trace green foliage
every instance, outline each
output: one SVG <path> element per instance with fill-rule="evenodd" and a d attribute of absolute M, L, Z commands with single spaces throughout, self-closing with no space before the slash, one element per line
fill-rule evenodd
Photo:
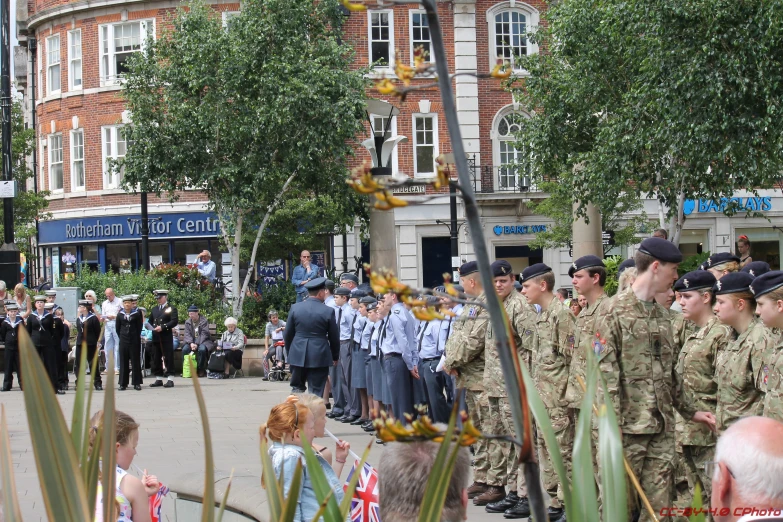
<path fill-rule="evenodd" d="M 618 286 L 618 269 L 619 265 L 624 259 L 620 256 L 611 256 L 604 259 L 604 263 L 607 273 L 606 284 L 605 282 L 604 290 L 608 296 L 613 296 L 617 292 Z"/>
<path fill-rule="evenodd" d="M 245 299 L 243 306 L 243 311 L 239 326 L 247 336 L 250 337 L 249 331 L 253 333 L 253 338 L 264 338 L 268 312 L 273 309 L 277 311 L 281 320 L 286 320 L 289 309 L 296 302 L 296 293 L 292 283 L 280 280 L 277 284 L 268 285 L 261 282 L 259 293 Z"/>
<path fill-rule="evenodd" d="M 705 262 L 710 255 L 710 252 L 706 251 L 696 255 L 685 258 L 683 262 L 679 264 L 678 269 L 678 273 L 680 277 L 689 272 L 699 269 L 701 265 Z"/>
<path fill-rule="evenodd" d="M 11 116 L 12 120 L 12 174 L 18 185 L 18 193 L 14 200 L 14 227 L 15 241 L 21 251 L 27 259 L 31 267 L 37 258 L 37 249 L 30 247 L 30 239 L 35 237 L 36 229 L 35 220 L 47 220 L 51 216 L 46 210 L 48 206 L 48 191 L 40 190 L 37 194 L 32 190 L 26 190 L 27 181 L 34 176 L 34 172 L 29 168 L 26 160 L 32 154 L 35 143 L 35 131 L 31 128 L 27 128 L 24 119 L 24 109 L 22 100 L 16 98 L 12 104 Z M 0 234 L 3 234 L 3 223 L 0 223 Z M 0 162 L 3 156 L 0 152 Z"/>
<path fill-rule="evenodd" d="M 521 58 L 519 63 L 530 75 L 514 86 L 515 97 L 531 117 L 521 122 L 520 142 L 528 153 L 535 178 L 563 177 L 569 194 L 578 194 L 581 203 L 592 202 L 604 211 L 625 194 L 657 197 L 666 205 L 670 216 L 677 211 L 680 198 L 718 199 L 743 189 L 771 187 L 783 169 L 783 120 L 779 116 L 779 101 L 783 96 L 783 10 L 781 2 L 709 0 L 609 0 L 572 0 L 550 4 L 535 37 L 544 52 Z"/>

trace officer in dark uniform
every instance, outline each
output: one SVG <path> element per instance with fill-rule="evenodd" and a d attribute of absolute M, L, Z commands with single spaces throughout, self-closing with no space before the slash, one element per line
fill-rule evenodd
<path fill-rule="evenodd" d="M 93 367 L 93 362 L 101 332 L 101 326 L 99 318 L 93 314 L 92 302 L 88 300 L 79 300 L 79 306 L 84 307 L 84 316 L 77 317 L 77 346 L 75 356 L 76 356 L 77 366 L 80 360 L 82 346 L 86 345 L 87 352 L 86 356 L 91 375 L 94 376 L 94 386 L 96 390 L 102 390 L 102 381 L 98 363 Z M 77 371 L 77 380 L 78 378 L 78 368 Z"/>
<path fill-rule="evenodd" d="M 57 388 L 56 357 L 52 346 L 53 320 L 53 315 L 45 310 L 45 296 L 38 295 L 34 297 L 35 309 L 29 316 L 27 322 L 27 329 L 33 343 L 45 367 L 50 379 L 55 392 L 59 393 Z"/>
<path fill-rule="evenodd" d="M 6 306 L 7 315 L 0 325 L 0 338 L 4 343 L 4 353 L 5 371 L 2 391 L 10 391 L 13 383 L 13 371 L 17 373 L 20 389 L 22 388 L 22 379 L 19 361 L 18 340 L 18 336 L 19 326 L 24 327 L 24 322 L 21 318 L 17 316 L 18 306 L 16 303 L 11 303 Z"/>
<path fill-rule="evenodd" d="M 68 352 L 63 352 L 62 347 L 62 340 L 65 334 L 65 327 L 62 319 L 55 314 L 56 309 L 61 308 L 52 301 L 47 294 L 47 302 L 45 305 L 45 310 L 52 315 L 53 319 L 52 338 L 52 347 L 53 355 L 56 367 L 56 383 L 57 393 L 63 392 L 68 388 L 67 361 Z"/>
<path fill-rule="evenodd" d="M 154 294 L 158 303 L 152 310 L 150 316 L 150 321 L 153 328 L 153 334 L 152 341 L 154 353 L 152 364 L 152 370 L 157 380 L 149 387 L 164 387 L 169 388 L 174 386 L 173 378 L 174 372 L 173 341 L 173 329 L 178 325 L 178 310 L 167 302 L 168 290 L 156 290 Z M 167 377 L 167 381 L 164 386 L 163 376 Z"/>
<path fill-rule="evenodd" d="M 121 391 L 126 390 L 129 382 L 129 363 L 132 369 L 132 383 L 135 391 L 140 391 L 142 382 L 141 353 L 141 332 L 143 323 L 142 314 L 138 309 L 133 310 L 133 296 L 124 296 L 122 300 L 124 308 L 117 313 L 116 324 L 119 340 L 119 366 L 120 370 L 119 387 Z"/>

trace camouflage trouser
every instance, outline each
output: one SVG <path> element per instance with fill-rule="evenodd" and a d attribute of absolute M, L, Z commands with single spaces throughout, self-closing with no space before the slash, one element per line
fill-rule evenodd
<path fill-rule="evenodd" d="M 706 474 L 704 470 L 704 464 L 714 460 L 715 452 L 715 446 L 691 446 L 687 445 L 683 447 L 684 459 L 686 463 L 686 472 L 689 489 L 687 497 L 689 507 L 692 503 L 693 495 L 697 481 L 701 483 L 702 487 L 702 506 L 710 506 L 711 490 L 711 477 Z"/>
<path fill-rule="evenodd" d="M 465 399 L 470 418 L 476 428 L 482 429 L 482 424 L 488 417 L 489 411 L 489 407 L 487 399 L 481 392 L 476 391 L 466 390 Z M 473 457 L 473 480 L 476 482 L 487 483 L 487 474 L 490 466 L 488 452 L 488 441 L 484 439 L 480 439 L 475 445 L 475 451 Z"/>
<path fill-rule="evenodd" d="M 488 485 L 509 485 L 510 491 L 517 491 L 519 496 L 526 497 L 527 491 L 523 473 L 520 472 L 521 467 L 518 462 L 517 447 L 511 443 L 495 441 L 490 441 L 490 469 L 488 473 Z M 490 420 L 489 427 L 484 432 L 496 435 L 509 435 L 516 438 L 510 405 L 507 398 L 489 397 Z"/>
<path fill-rule="evenodd" d="M 542 433 L 539 428 L 538 433 L 538 450 L 542 482 L 551 500 L 551 507 L 556 508 L 563 507 L 563 489 L 556 471 L 551 461 L 550 452 L 547 447 Z M 574 438 L 574 425 L 568 411 L 554 410 L 550 410 L 551 420 L 567 475 L 571 479 L 571 466 Z"/>
<path fill-rule="evenodd" d="M 692 496 L 689 491 L 687 465 L 682 452 L 682 445 L 677 440 L 674 467 L 674 484 L 673 482 L 674 501 L 673 506 L 679 508 L 685 508 L 690 506 L 692 502 Z M 674 519 L 677 522 L 688 522 L 689 517 L 683 516 L 679 516 Z"/>
<path fill-rule="evenodd" d="M 664 431 L 657 434 L 647 434 L 641 435 L 623 434 L 623 446 L 626 457 L 630 466 L 637 478 L 654 511 L 659 514 L 663 508 L 671 506 L 674 498 L 673 480 L 675 455 L 675 444 L 674 431 Z M 649 522 L 651 518 L 646 510 L 642 508 L 640 522 Z M 633 490 L 629 483 L 629 491 Z"/>

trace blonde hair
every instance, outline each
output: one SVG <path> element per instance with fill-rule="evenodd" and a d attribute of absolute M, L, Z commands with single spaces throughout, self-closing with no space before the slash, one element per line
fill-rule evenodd
<path fill-rule="evenodd" d="M 23 296 L 26 296 L 26 289 L 25 287 L 21 282 L 14 287 L 14 295 L 17 296 L 20 294 Z"/>
<path fill-rule="evenodd" d="M 630 287 L 638 276 L 638 271 L 636 267 L 629 267 L 623 271 L 619 278 L 618 283 L 618 292 L 623 291 Z"/>
<path fill-rule="evenodd" d="M 733 300 L 735 304 L 740 300 L 744 300 L 748 304 L 748 308 L 752 314 L 754 313 L 756 306 L 755 296 L 749 291 L 744 291 L 742 292 L 736 292 L 722 295 L 729 297 Z"/>
<path fill-rule="evenodd" d="M 773 301 L 776 301 L 783 300 L 783 287 L 781 287 L 776 289 L 769 292 L 763 296 L 761 297 L 767 297 Z"/>
<path fill-rule="evenodd" d="M 310 393 L 303 393 L 287 396 L 286 402 L 294 403 L 303 405 L 308 408 L 311 412 L 318 407 L 323 407 L 325 410 L 325 402 L 323 398 Z"/>
<path fill-rule="evenodd" d="M 126 444 L 130 439 L 133 432 L 137 430 L 141 426 L 131 416 L 119 410 L 115 410 L 115 420 L 116 442 L 122 445 Z M 98 433 L 103 426 L 104 411 L 100 410 L 90 419 L 89 442 L 88 451 L 91 455 L 95 450 L 95 444 Z"/>

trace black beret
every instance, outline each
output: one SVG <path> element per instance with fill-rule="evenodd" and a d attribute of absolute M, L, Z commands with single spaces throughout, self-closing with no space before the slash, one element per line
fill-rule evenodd
<path fill-rule="evenodd" d="M 351 290 L 347 288 L 343 287 L 338 287 L 333 291 L 334 295 L 339 296 L 350 296 L 351 294 Z"/>
<path fill-rule="evenodd" d="M 460 277 L 469 275 L 478 272 L 478 266 L 476 261 L 470 261 L 461 265 L 459 269 L 459 273 Z"/>
<path fill-rule="evenodd" d="M 351 273 L 343 273 L 340 277 L 340 281 L 348 280 L 353 282 L 357 284 L 358 286 L 359 281 L 357 276 Z"/>
<path fill-rule="evenodd" d="M 513 269 L 508 261 L 502 260 L 497 260 L 491 264 L 490 269 L 494 277 L 499 277 L 507 275 L 513 274 Z"/>
<path fill-rule="evenodd" d="M 523 270 L 522 275 L 522 282 L 524 282 L 531 279 L 547 273 L 552 272 L 552 269 L 548 266 L 542 263 L 538 263 L 528 267 Z"/>
<path fill-rule="evenodd" d="M 729 252 L 720 252 L 722 253 L 717 253 L 710 256 L 703 265 L 705 269 L 716 268 L 721 265 L 733 261 L 739 263 L 740 261 L 739 257 Z"/>
<path fill-rule="evenodd" d="M 189 312 L 199 312 L 199 310 L 198 306 L 194 305 L 190 305 L 187 310 Z"/>
<path fill-rule="evenodd" d="M 314 279 L 304 285 L 305 289 L 309 290 L 319 290 L 327 286 L 327 278 L 323 277 L 318 278 Z"/>
<path fill-rule="evenodd" d="M 360 299 L 365 297 L 368 295 L 366 291 L 365 291 L 358 288 L 351 290 L 351 298 L 356 298 Z"/>
<path fill-rule="evenodd" d="M 661 261 L 669 263 L 681 263 L 683 257 L 678 247 L 668 240 L 656 237 L 652 237 L 644 240 L 639 247 L 639 251 Z"/>
<path fill-rule="evenodd" d="M 359 299 L 359 303 L 362 304 L 367 304 L 376 303 L 377 301 L 374 297 L 368 296 L 364 296 Z"/>
<path fill-rule="evenodd" d="M 743 272 L 734 272 L 725 275 L 715 283 L 713 290 L 716 295 L 735 293 L 749 291 L 754 278 L 748 274 Z"/>
<path fill-rule="evenodd" d="M 622 272 L 628 268 L 629 268 L 635 267 L 635 261 L 632 257 L 631 259 L 627 259 L 622 262 L 619 264 L 617 273 L 618 277 L 622 274 Z"/>
<path fill-rule="evenodd" d="M 779 288 L 783 287 L 783 271 L 770 271 L 755 278 L 750 285 L 750 289 L 753 294 L 757 298 Z"/>
<path fill-rule="evenodd" d="M 574 261 L 569 269 L 568 274 L 569 277 L 573 277 L 574 273 L 583 269 L 597 267 L 603 267 L 605 266 L 601 258 L 593 255 L 586 255 Z"/>
<path fill-rule="evenodd" d="M 679 279 L 677 281 L 674 286 L 674 290 L 680 292 L 686 292 L 694 290 L 708 289 L 712 289 L 716 282 L 716 279 L 714 275 L 707 271 L 701 270 L 697 270 L 687 273 Z"/>
<path fill-rule="evenodd" d="M 758 277 L 770 271 L 771 269 L 770 265 L 764 261 L 754 261 L 749 263 L 741 269 L 741 271 L 749 274 L 754 277 Z"/>
<path fill-rule="evenodd" d="M 464 287 L 461 285 L 456 284 L 452 286 L 454 289 L 461 293 L 464 293 Z"/>
<path fill-rule="evenodd" d="M 436 296 L 429 295 L 424 298 L 428 306 L 434 306 L 440 303 L 440 297 Z"/>
<path fill-rule="evenodd" d="M 330 279 L 326 278 L 317 278 L 316 280 L 324 279 L 323 284 L 325 288 L 333 292 L 336 286 L 334 281 Z M 307 288 L 307 285 L 304 286 Z"/>

